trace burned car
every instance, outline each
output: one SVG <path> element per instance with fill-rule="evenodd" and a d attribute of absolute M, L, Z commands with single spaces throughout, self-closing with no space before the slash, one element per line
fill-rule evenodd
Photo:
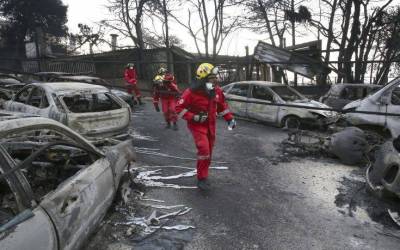
<path fill-rule="evenodd" d="M 336 109 L 341 109 L 347 104 L 351 102 L 359 99 L 363 99 L 368 96 L 372 94 L 381 88 L 381 85 L 365 84 L 349 84 L 345 83 L 341 84 L 332 85 L 329 91 L 323 96 L 318 100 L 327 105 Z"/>
<path fill-rule="evenodd" d="M 3 106 L 4 102 L 11 99 L 13 95 L 26 85 L 27 84 L 23 82 L 23 80 L 16 76 L 7 74 L 1 74 L 0 72 L 0 108 Z"/>
<path fill-rule="evenodd" d="M 131 111 L 129 106 L 123 101 L 110 92 L 106 87 L 90 84 L 71 82 L 65 82 L 57 83 L 33 83 L 26 86 L 17 93 L 11 100 L 4 103 L 4 109 L 10 111 L 29 113 L 38 115 L 56 120 L 66 125 L 91 140 L 107 137 L 125 136 L 129 126 L 131 117 Z"/>
<path fill-rule="evenodd" d="M 66 75 L 62 76 L 54 77 L 54 81 L 61 81 L 72 82 L 70 81 L 80 82 L 99 85 L 103 86 L 108 87 L 113 94 L 119 97 L 127 103 L 132 107 L 134 105 L 133 96 L 129 94 L 125 91 L 119 90 L 112 86 L 112 84 L 105 80 L 101 78 L 93 76 L 81 75 Z"/>
<path fill-rule="evenodd" d="M 53 120 L 41 117 L 25 118 L 3 120 L 1 115 L 0 118 L 0 249 L 79 249 L 99 224 L 112 203 L 123 174 L 128 165 L 135 160 L 135 153 L 131 139 L 109 148 L 105 153 L 98 149 L 80 135 L 62 124 Z"/>
<path fill-rule="evenodd" d="M 291 87 L 277 83 L 261 81 L 246 81 L 232 83 L 223 87 L 232 112 L 239 116 L 258 120 L 276 125 L 276 126 L 297 127 L 301 124 L 309 124 L 321 126 L 328 125 L 337 121 L 339 117 L 336 112 L 313 109 L 307 109 L 307 107 L 320 108 L 330 108 L 326 105 L 306 98 Z M 278 106 L 282 104 L 304 106 L 305 108 Z"/>
<path fill-rule="evenodd" d="M 85 75 L 75 75 L 71 73 L 59 72 L 40 72 L 35 74 L 41 81 L 48 82 L 80 82 L 99 85 L 106 87 L 115 95 L 122 99 L 132 107 L 134 106 L 133 96 L 129 94 L 125 91 L 118 89 L 107 81 L 101 78 L 93 76 Z"/>
<path fill-rule="evenodd" d="M 386 130 L 393 137 L 397 137 L 400 133 L 400 78 L 396 78 L 373 94 L 361 100 L 354 101 L 346 105 L 343 109 L 346 113 L 344 117 L 348 123 L 364 128 L 372 129 L 383 133 L 381 134 L 386 134 Z M 350 111 L 358 111 L 377 112 L 382 114 L 373 114 L 353 113 Z M 389 114 L 396 114 L 394 115 L 387 115 Z"/>
<path fill-rule="evenodd" d="M 44 82 L 52 81 L 58 77 L 63 76 L 72 75 L 72 73 L 62 72 L 38 72 L 34 74 L 39 81 Z"/>

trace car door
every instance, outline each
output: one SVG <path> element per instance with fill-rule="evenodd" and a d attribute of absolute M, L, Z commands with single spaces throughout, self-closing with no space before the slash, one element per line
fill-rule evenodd
<path fill-rule="evenodd" d="M 32 90 L 26 103 L 26 109 L 28 113 L 35 114 L 44 117 L 49 117 L 50 109 L 49 101 L 46 95 L 45 90 L 40 87 L 35 86 Z"/>
<path fill-rule="evenodd" d="M 0 179 L 0 194 L 1 198 L 0 205 L 0 233 L 2 236 L 0 239 L 0 249 L 30 250 L 35 249 L 52 250 L 58 248 L 57 237 L 54 227 L 49 216 L 43 209 L 30 199 L 26 191 L 27 184 L 21 172 L 18 170 L 7 175 Z M 4 173 L 9 171 L 14 167 L 11 159 L 4 148 L 0 144 L 0 173 Z"/>
<path fill-rule="evenodd" d="M 244 117 L 247 117 L 247 109 L 248 105 L 246 102 L 248 101 L 248 97 L 249 89 L 250 85 L 245 83 L 235 83 L 237 84 L 233 84 L 231 88 L 227 91 L 226 96 L 227 101 L 229 105 L 231 111 L 236 115 Z M 239 101 L 234 101 L 237 100 Z"/>
<path fill-rule="evenodd" d="M 265 105 L 266 104 L 273 104 L 274 102 L 274 93 L 266 86 L 256 84 L 252 86 L 249 101 L 254 101 L 258 103 L 250 103 L 248 107 L 248 116 L 251 118 L 266 122 L 273 123 L 277 122 L 277 118 L 279 110 L 279 106 Z M 265 104 L 259 104 L 258 102 L 265 103 Z"/>
<path fill-rule="evenodd" d="M 399 84 L 391 91 L 390 96 L 390 102 L 387 106 L 387 113 L 393 113 L 398 114 L 400 115 L 400 84 Z M 393 137 L 396 137 L 400 135 L 400 116 L 391 116 L 387 116 L 386 121 L 387 126 L 390 130 L 392 134 Z"/>
<path fill-rule="evenodd" d="M 45 209 L 52 219 L 57 230 L 61 249 L 79 249 L 84 241 L 88 236 L 93 231 L 104 216 L 108 208 L 111 204 L 116 190 L 114 184 L 112 168 L 109 161 L 105 157 L 101 156 L 90 165 L 82 169 L 59 185 L 55 190 L 49 193 L 41 199 L 40 206 Z M 87 151 L 88 155 L 91 152 Z"/>

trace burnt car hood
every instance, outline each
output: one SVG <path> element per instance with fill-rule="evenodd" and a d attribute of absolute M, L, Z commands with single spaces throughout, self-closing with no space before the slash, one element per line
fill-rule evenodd
<path fill-rule="evenodd" d="M 331 108 L 331 107 L 325 104 L 313 100 L 305 99 L 306 100 L 302 100 L 292 101 L 286 102 L 286 104 L 303 106 L 307 107 L 322 108 Z M 319 114 L 326 117 L 335 115 L 335 112 L 331 111 L 321 110 L 315 110 L 313 109 L 308 111 Z"/>

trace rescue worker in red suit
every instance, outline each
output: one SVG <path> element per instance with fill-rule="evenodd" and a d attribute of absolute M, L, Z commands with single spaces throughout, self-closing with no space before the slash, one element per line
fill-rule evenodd
<path fill-rule="evenodd" d="M 176 108 L 178 115 L 187 121 L 188 128 L 192 134 L 197 150 L 197 186 L 202 190 L 210 190 L 210 185 L 208 178 L 208 172 L 211 161 L 212 153 L 215 140 L 216 126 L 216 115 L 217 113 L 225 119 L 228 123 L 228 129 L 233 129 L 236 125 L 234 118 L 228 107 L 222 89 L 218 86 L 217 75 L 219 69 L 208 63 L 203 63 L 198 68 L 196 74 L 197 82 L 190 88 L 184 91 L 178 103 Z"/>
<path fill-rule="evenodd" d="M 133 63 L 128 63 L 125 69 L 124 74 L 124 78 L 126 82 L 127 92 L 132 95 L 132 92 L 134 92 L 139 104 L 141 105 L 143 104 L 141 100 L 141 94 L 139 89 L 137 85 L 137 74 L 135 66 Z M 134 102 L 135 104 L 135 100 L 133 100 Z"/>
<path fill-rule="evenodd" d="M 177 98 L 180 92 L 174 77 L 173 74 L 167 72 L 163 76 L 157 75 L 154 80 L 155 84 L 153 90 L 153 103 L 155 108 L 157 112 L 160 112 L 159 104 L 160 98 L 162 105 L 162 111 L 164 115 L 166 123 L 166 128 L 171 128 L 171 122 L 174 130 L 178 130 L 177 121 L 178 118 L 175 110 L 176 106 Z"/>

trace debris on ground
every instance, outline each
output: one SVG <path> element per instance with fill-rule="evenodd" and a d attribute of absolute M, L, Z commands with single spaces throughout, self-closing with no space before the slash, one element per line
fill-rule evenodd
<path fill-rule="evenodd" d="M 141 166 L 131 165 L 126 172 L 126 180 L 120 187 L 120 196 L 114 204 L 113 209 L 109 212 L 104 224 L 93 238 L 87 249 L 108 249 L 104 246 L 114 244 L 116 241 L 125 243 L 124 245 L 146 249 L 151 249 L 160 245 L 166 246 L 170 245 L 179 246 L 178 248 L 191 239 L 193 233 L 189 230 L 197 228 L 184 216 L 189 213 L 193 209 L 183 204 L 168 204 L 168 201 L 154 198 L 146 196 L 144 192 L 147 188 L 170 188 L 181 189 L 183 188 L 194 189 L 198 187 L 167 183 L 165 181 L 175 181 L 184 178 L 193 177 L 197 174 L 194 168 L 179 166 Z M 163 170 L 172 168 L 176 170 L 176 174 L 168 175 L 163 175 Z M 216 170 L 227 170 L 229 167 L 221 166 L 210 167 Z M 95 237 L 107 242 L 99 246 Z M 143 148 L 143 150 L 152 150 Z"/>
<path fill-rule="evenodd" d="M 343 163 L 349 165 L 360 165 L 370 160 L 373 156 L 374 151 L 378 146 L 384 142 L 383 137 L 369 131 L 364 131 L 355 127 L 346 127 L 332 134 L 325 132 L 319 132 L 295 129 L 288 130 L 288 138 L 283 141 L 280 146 L 280 149 L 283 153 L 279 160 L 288 160 L 285 158 L 296 157 L 325 157 L 338 158 Z"/>
<path fill-rule="evenodd" d="M 197 186 L 189 186 L 167 183 L 161 182 L 164 180 L 176 180 L 181 178 L 192 177 L 196 176 L 196 170 L 193 168 L 188 168 L 180 166 L 141 166 L 143 167 L 132 168 L 130 169 L 131 173 L 135 175 L 134 179 L 133 181 L 137 184 L 142 185 L 146 187 L 159 187 L 179 189 L 197 189 Z M 188 169 L 188 171 L 174 175 L 165 176 L 161 175 L 162 173 L 162 168 L 173 168 L 182 169 L 180 168 Z M 214 167 L 210 167 L 210 169 L 221 170 L 227 170 L 229 167 L 221 166 L 216 166 Z M 154 170 L 147 170 L 152 167 L 158 168 Z"/>
<path fill-rule="evenodd" d="M 349 176 L 343 177 L 340 182 L 340 186 L 338 189 L 338 193 L 335 197 L 335 204 L 337 205 L 339 213 L 352 217 L 365 223 L 377 223 L 384 226 L 386 231 L 390 231 L 393 234 L 400 236 L 398 232 L 398 227 L 393 221 L 388 212 L 388 209 L 392 211 L 398 211 L 400 205 L 398 200 L 387 197 L 380 198 L 371 194 L 370 190 L 366 187 L 367 185 L 363 177 L 364 169 L 355 168 Z"/>
<path fill-rule="evenodd" d="M 167 204 L 166 200 L 155 199 L 146 196 L 144 192 L 138 190 L 129 178 L 120 186 L 120 196 L 115 202 L 112 210 L 109 211 L 104 223 L 93 237 L 86 249 L 106 249 L 116 242 L 120 242 L 127 246 L 137 249 L 152 249 L 161 244 L 165 246 L 174 245 L 180 246 L 191 240 L 193 232 L 187 233 L 185 231 L 196 228 L 184 215 L 188 214 L 192 209 L 182 204 L 174 205 Z M 160 244 L 160 237 L 163 239 Z"/>

